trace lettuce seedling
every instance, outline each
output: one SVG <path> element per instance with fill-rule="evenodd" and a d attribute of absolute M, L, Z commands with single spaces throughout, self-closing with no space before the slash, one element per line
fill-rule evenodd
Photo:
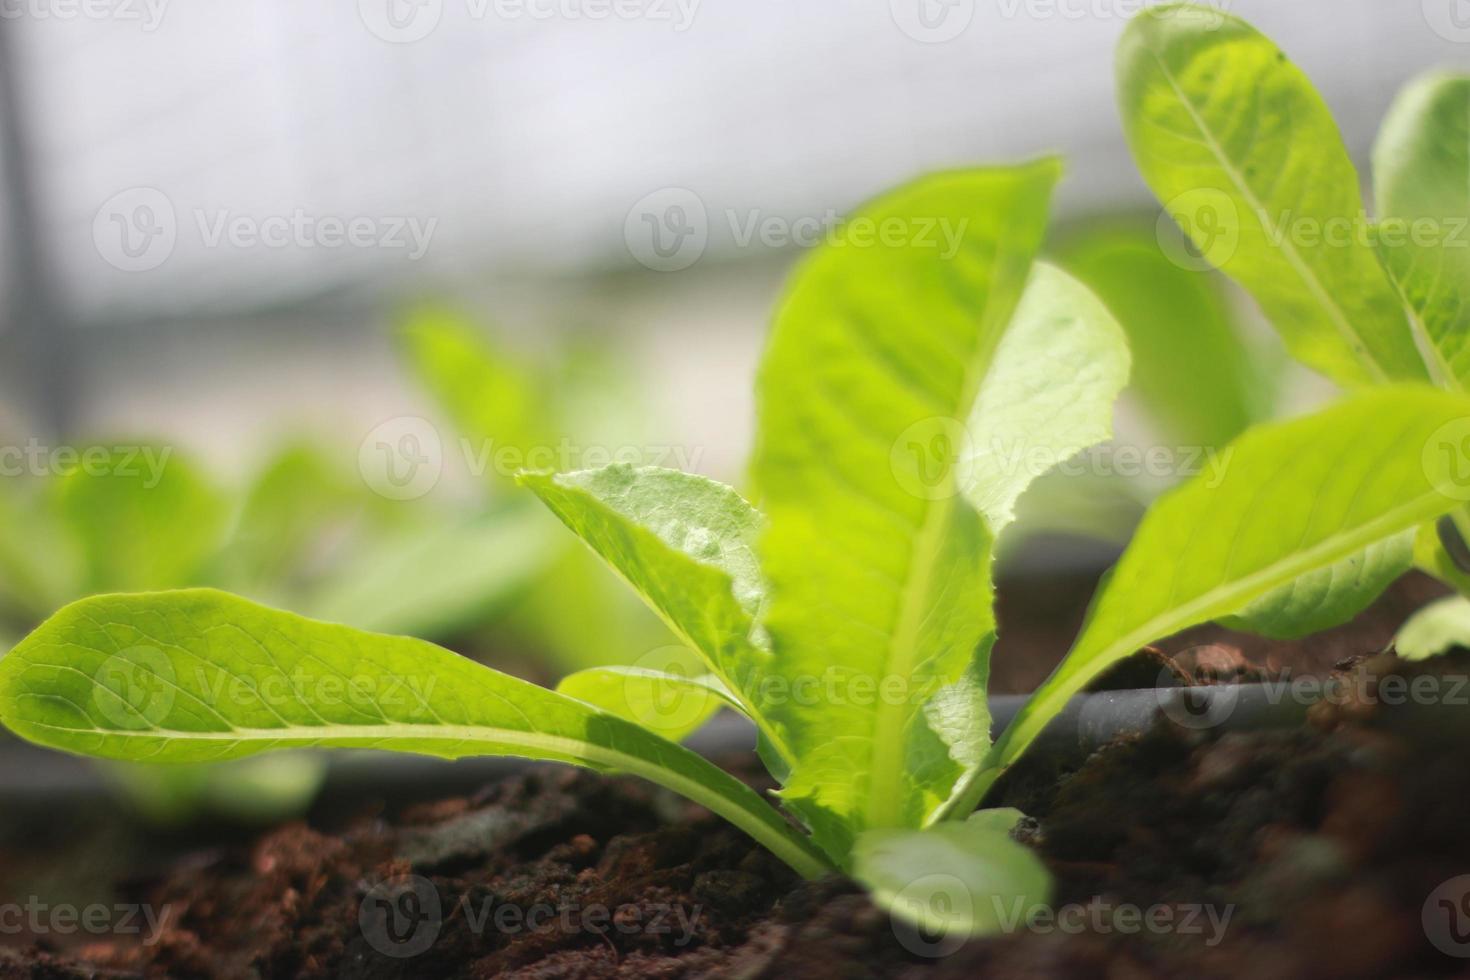
<path fill-rule="evenodd" d="M 1237 613 L 1263 596 L 1458 506 L 1445 482 L 1466 459 L 1457 442 L 1446 455 L 1434 441 L 1448 423 L 1470 416 L 1470 398 L 1421 386 L 1383 386 L 1300 420 L 1252 428 L 1236 441 L 1225 473 L 1194 480 L 1155 503 L 1099 592 L 1073 652 L 993 746 L 985 694 L 994 633 L 990 556 L 1029 483 L 1044 467 L 1110 435 L 1112 402 L 1129 374 L 1125 335 L 1103 304 L 1070 276 L 1037 260 L 1059 164 L 1046 160 L 1015 167 L 946 173 L 924 178 L 868 204 L 829 244 L 802 261 L 779 308 L 758 381 L 758 439 L 752 469 L 760 510 L 730 488 L 680 471 L 624 466 L 569 473 L 525 473 L 521 480 L 632 587 L 703 660 L 704 673 L 686 678 L 610 668 L 571 677 L 559 693 L 501 674 L 426 642 L 318 622 L 209 590 L 92 597 L 62 609 L 0 660 L 0 719 L 25 738 L 69 752 L 161 762 L 218 761 L 281 748 L 320 746 L 393 750 L 445 757 L 500 753 L 638 775 L 709 807 L 807 877 L 840 869 L 861 881 L 898 916 L 924 927 L 974 934 L 1001 929 L 1000 910 L 1045 902 L 1050 882 L 1035 853 L 1012 839 L 1015 811 L 974 811 L 987 789 L 1086 682 L 1142 645 L 1200 622 Z M 748 716 L 786 813 L 675 740 L 719 704 Z M 933 248 L 938 223 L 960 231 L 957 252 Z M 1020 443 L 1033 465 L 1013 467 L 995 447 Z M 669 700 L 699 709 L 671 719 Z"/>
<path fill-rule="evenodd" d="M 1372 159 L 1378 219 L 1370 222 L 1345 143 L 1325 103 L 1306 77 L 1273 42 L 1239 18 L 1185 3 L 1149 9 L 1130 22 L 1118 52 L 1119 103 L 1129 143 L 1145 180 L 1205 257 L 1250 292 L 1298 359 L 1346 388 L 1425 379 L 1448 391 L 1463 392 L 1470 380 L 1470 77 L 1433 73 L 1414 82 L 1398 97 L 1381 130 Z M 1447 519 L 1379 541 L 1334 567 L 1296 581 L 1244 611 L 1231 625 L 1277 637 L 1305 635 L 1351 619 L 1415 563 L 1465 593 L 1470 591 L 1470 550 L 1462 548 L 1470 527 L 1470 511 L 1459 507 Z M 1447 631 L 1448 624 L 1470 621 L 1470 601 L 1460 613 L 1434 612 L 1434 628 L 1408 632 L 1408 646 L 1418 656 L 1470 638 L 1470 631 Z"/>

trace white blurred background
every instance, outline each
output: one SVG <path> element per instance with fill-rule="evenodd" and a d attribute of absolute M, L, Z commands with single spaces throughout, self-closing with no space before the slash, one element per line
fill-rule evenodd
<path fill-rule="evenodd" d="M 611 334 L 636 363 L 640 386 L 656 404 L 654 438 L 701 447 L 700 469 L 730 473 L 748 448 L 751 374 L 781 277 L 801 246 L 749 234 L 766 218 L 820 220 L 923 170 L 1062 152 L 1070 162 L 1058 219 L 1153 205 L 1131 164 L 1113 107 L 1112 47 L 1140 0 L 309 0 L 0 0 L 4 190 L 0 242 L 6 315 L 0 341 L 0 423 L 12 431 L 163 434 L 226 463 L 263 441 L 303 427 L 350 442 L 385 418 L 420 411 L 426 399 L 402 378 L 387 339 L 394 309 L 417 297 L 451 298 L 532 344 L 555 332 Z M 1227 0 L 1286 49 L 1325 93 L 1360 164 L 1396 88 L 1429 65 L 1470 66 L 1470 4 L 1461 0 Z M 664 255 L 651 247 L 655 229 L 669 234 Z M 685 218 L 703 233 L 674 239 Z"/>

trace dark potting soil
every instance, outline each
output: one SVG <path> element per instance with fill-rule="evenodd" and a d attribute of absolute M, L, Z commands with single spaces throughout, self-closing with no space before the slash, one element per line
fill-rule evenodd
<path fill-rule="evenodd" d="M 837 877 L 805 883 L 737 831 L 702 810 L 639 781 L 545 767 L 499 781 L 472 797 L 443 800 L 394 814 L 368 812 L 338 827 L 291 824 L 239 845 L 209 849 L 119 886 L 118 902 L 140 904 L 162 918 L 160 927 L 75 945 L 0 951 L 0 978 L 111 976 L 200 977 L 732 977 L 1253 977 L 1410 977 L 1470 973 L 1470 772 L 1465 756 L 1470 726 L 1406 728 L 1394 703 L 1414 699 L 1470 709 L 1470 653 L 1410 666 L 1341 636 L 1330 641 L 1357 655 L 1300 729 L 1221 736 L 1161 719 L 1148 734 L 1114 743 L 1068 774 L 1029 760 L 1003 781 L 991 803 L 1017 806 L 1033 817 L 1020 832 L 1053 870 L 1058 888 L 1049 909 L 994 938 L 960 944 L 897 927 L 851 883 Z M 1218 683 L 1279 673 L 1253 650 L 1250 657 L 1207 632 L 1175 660 L 1179 673 Z M 1158 658 L 1137 660 L 1114 677 L 1119 684 L 1144 684 L 1163 670 Z M 749 755 L 718 760 L 759 788 L 771 788 Z"/>
<path fill-rule="evenodd" d="M 728 825 L 639 781 L 546 768 L 503 780 L 478 795 L 417 807 L 392 820 L 366 816 L 334 835 L 292 824 L 247 846 L 205 853 L 125 892 L 167 916 L 159 935 L 84 946 L 66 960 L 0 959 L 0 976 L 83 976 L 88 966 L 167 977 L 976 977 L 1373 977 L 1446 975 L 1469 963 L 1470 901 L 1469 835 L 1465 826 L 1470 780 L 1463 741 L 1435 733 L 1392 733 L 1376 725 L 1375 678 L 1402 665 L 1383 657 L 1361 663 L 1303 730 L 1220 737 L 1163 723 L 1144 736 L 1114 744 L 1059 781 L 1019 772 L 998 801 L 1019 805 L 1036 819 L 1023 832 L 1056 874 L 1055 914 L 993 939 L 960 945 L 897 928 L 850 883 L 836 878 L 806 884 Z M 1444 697 L 1470 696 L 1436 671 L 1467 672 L 1470 656 L 1421 668 Z"/>

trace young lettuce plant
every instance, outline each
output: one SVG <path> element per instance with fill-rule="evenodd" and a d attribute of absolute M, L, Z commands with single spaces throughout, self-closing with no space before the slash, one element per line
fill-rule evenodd
<path fill-rule="evenodd" d="M 558 693 L 495 672 L 426 642 L 313 621 L 209 590 L 93 597 L 62 609 L 0 660 L 0 719 L 25 738 L 69 752 L 161 762 L 215 761 L 297 746 L 372 748 L 447 757 L 499 753 L 639 775 L 711 808 L 807 877 L 841 869 L 865 883 L 896 915 L 925 927 L 975 935 L 1003 928 L 1005 909 L 1045 902 L 1050 882 L 1036 855 L 1011 838 L 1015 811 L 974 811 L 987 789 L 1088 679 L 1151 640 L 1240 610 L 1274 589 L 1458 506 L 1444 490 L 1456 464 L 1433 441 L 1448 423 L 1470 416 L 1470 398 L 1418 386 L 1385 386 L 1303 419 L 1251 429 L 1236 442 L 1225 474 L 1191 482 L 1156 503 L 1099 593 L 1074 651 L 993 746 L 985 692 L 992 641 L 991 552 L 1038 467 L 1011 468 L 993 447 L 1019 440 L 1052 461 L 1108 436 L 1113 400 L 1129 373 L 1124 335 L 1100 301 L 1064 273 L 1035 261 L 1059 165 L 1043 160 L 1024 166 L 933 175 L 875 201 L 799 268 L 781 305 L 758 380 L 759 438 L 753 466 L 761 512 L 729 488 L 683 472 L 627 466 L 521 478 L 703 658 L 706 673 L 686 678 L 612 669 L 572 676 Z M 729 705 L 751 719 L 787 815 L 676 741 L 695 721 L 646 727 L 671 690 L 699 705 Z M 954 253 L 935 248 L 940 221 L 961 237 Z"/>
<path fill-rule="evenodd" d="M 1462 392 L 1470 381 L 1470 131 L 1470 78 L 1435 73 L 1410 85 L 1395 103 L 1380 133 L 1373 159 L 1378 222 L 1369 221 L 1349 153 L 1324 101 L 1304 74 L 1271 41 L 1239 18 L 1186 3 L 1145 10 L 1128 26 L 1118 52 L 1119 103 L 1129 143 L 1145 180 L 1205 258 L 1249 291 L 1299 360 L 1346 388 L 1425 379 L 1448 391 Z M 1362 552 L 1265 597 L 1231 624 L 1275 637 L 1299 636 L 1347 621 L 1415 563 L 1464 592 L 1470 591 L 1469 511 L 1462 507 L 1441 520 L 1373 543 Z M 1405 630 L 1397 643 L 1404 653 L 1427 656 L 1456 641 L 1470 642 L 1470 601 L 1458 599 L 1432 613 L 1432 628 Z M 1468 475 L 1460 497 L 1470 502 Z"/>

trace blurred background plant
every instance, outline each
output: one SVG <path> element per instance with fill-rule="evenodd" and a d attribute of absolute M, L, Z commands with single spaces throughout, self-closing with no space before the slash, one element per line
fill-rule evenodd
<path fill-rule="evenodd" d="M 1311 406 L 1333 389 L 1286 358 L 1252 304 L 1189 249 L 1139 177 L 1114 110 L 1112 49 L 1137 3 L 643 4 L 630 17 L 589 18 L 574 4 L 538 18 L 480 4 L 226 2 L 56 5 L 41 1 L 0 16 L 0 384 L 0 454 L 36 442 L 49 449 L 122 448 L 110 435 L 140 433 L 169 458 L 159 484 L 56 467 L 0 477 L 0 638 L 13 640 L 62 603 L 92 591 L 213 584 L 313 616 L 427 638 L 543 681 L 593 665 L 669 659 L 669 633 L 509 482 L 512 461 L 576 469 L 623 451 L 739 484 L 752 430 L 751 381 L 773 303 L 791 263 L 865 197 L 928 170 L 1058 152 L 1067 159 L 1050 256 L 1097 290 L 1136 341 L 1133 380 L 1110 452 L 1164 449 L 1172 463 L 1138 472 L 1105 455 L 1036 484 L 1002 555 L 1001 576 L 1047 576 L 1079 559 L 1094 572 L 1125 537 L 1147 501 L 1251 420 Z M 1455 0 L 1393 5 L 1366 0 L 1227 4 L 1280 42 L 1323 91 L 1361 168 L 1392 95 L 1426 65 L 1462 63 L 1467 41 Z M 381 432 L 432 436 L 442 475 L 419 495 L 388 494 L 372 469 L 398 440 Z M 177 775 L 180 799 L 219 795 L 204 771 Z M 161 815 L 175 795 L 137 780 L 134 793 Z M 1096 552 L 1052 545 L 1057 534 L 1095 539 Z M 258 787 L 225 804 L 272 800 Z"/>

